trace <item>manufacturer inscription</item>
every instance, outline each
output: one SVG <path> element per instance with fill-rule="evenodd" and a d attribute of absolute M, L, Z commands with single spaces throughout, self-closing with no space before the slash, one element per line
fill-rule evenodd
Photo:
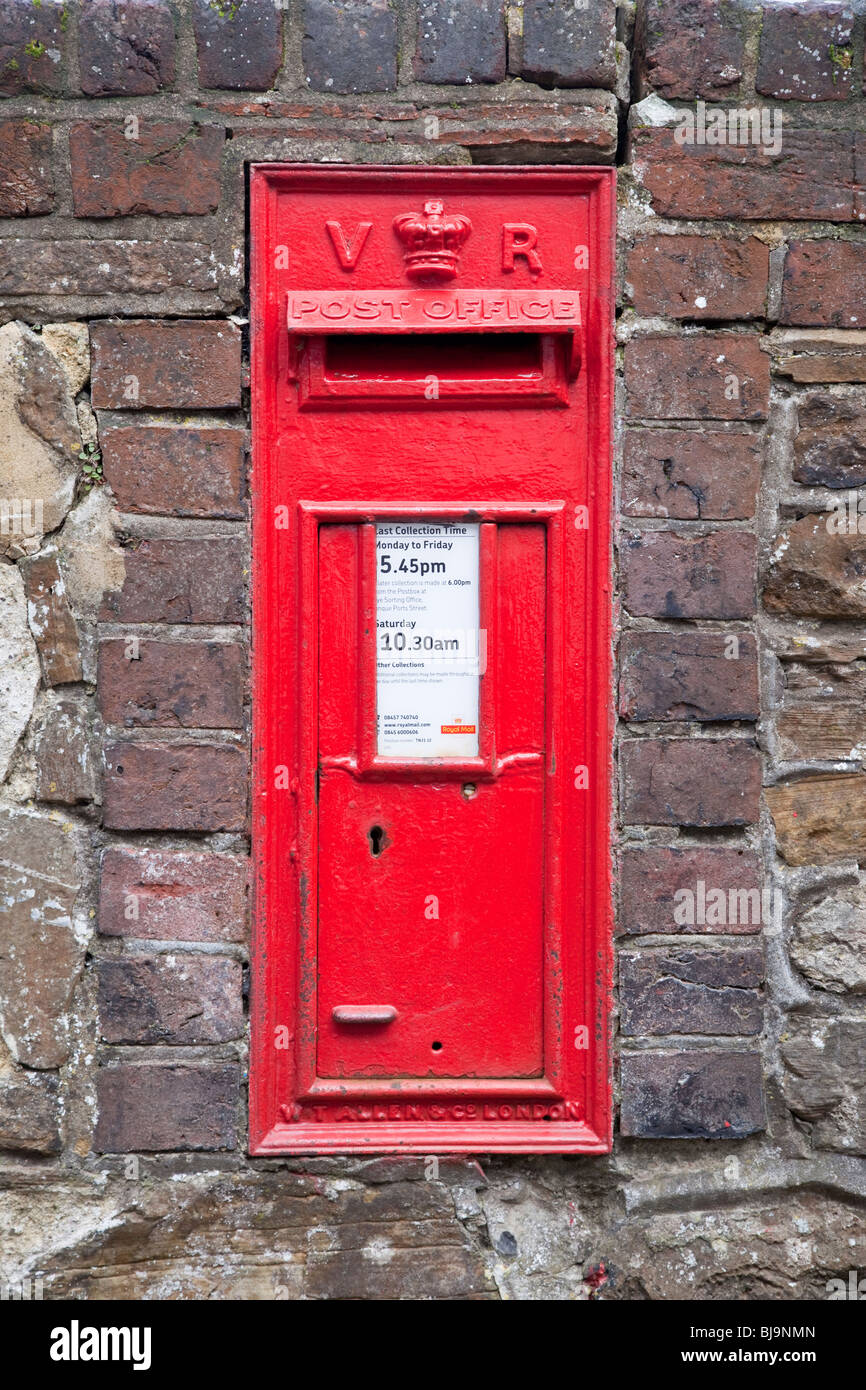
<path fill-rule="evenodd" d="M 582 1119 L 579 1105 L 571 1100 L 551 1105 L 510 1103 L 459 1104 L 403 1103 L 344 1105 L 281 1106 L 283 1120 L 293 1123 L 310 1122 L 401 1122 L 454 1121 L 458 1122 L 575 1121 Z"/>

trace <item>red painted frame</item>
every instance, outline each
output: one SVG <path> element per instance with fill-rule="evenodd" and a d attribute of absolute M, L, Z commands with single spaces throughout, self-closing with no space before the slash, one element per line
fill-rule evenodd
<path fill-rule="evenodd" d="M 255 1155 L 340 1152 L 607 1152 L 611 1142 L 609 1051 L 611 942 L 610 845 L 612 754 L 610 531 L 615 179 L 613 169 L 535 168 L 516 170 L 261 165 L 253 167 L 251 221 L 253 449 L 253 912 L 250 1152 Z M 547 855 L 548 892 L 567 897 L 563 942 L 548 939 L 545 979 L 545 1076 L 533 1080 L 421 1078 L 382 1082 L 317 1079 L 309 1000 L 315 997 L 314 925 L 300 902 L 315 902 L 316 797 L 317 737 L 315 651 L 304 649 L 300 614 L 312 624 L 317 606 L 316 533 L 319 520 L 368 522 L 390 516 L 466 516 L 546 522 L 549 537 L 548 732 L 557 724 L 566 681 L 582 678 L 582 726 L 574 731 L 577 765 L 588 769 L 588 786 L 582 791 L 565 759 L 551 760 L 548 832 L 562 854 Z M 562 546 L 573 497 L 469 500 L 457 465 L 446 491 L 423 497 L 390 497 L 385 503 L 362 497 L 293 498 L 275 469 L 279 393 L 296 389 L 283 308 L 286 284 L 273 271 L 280 201 L 295 189 L 356 190 L 366 187 L 457 199 L 468 188 L 496 195 L 535 190 L 587 200 L 592 277 L 582 350 L 586 413 L 586 532 L 563 560 Z M 447 775 L 496 776 L 496 765 L 483 755 L 448 767 Z M 425 763 L 401 769 L 401 777 L 442 777 L 444 766 Z M 589 1027 L 589 1048 L 578 1050 L 570 1032 L 576 1017 Z M 287 530 L 274 527 L 274 507 L 291 502 Z M 584 614 L 565 648 L 565 611 Z M 288 790 L 275 791 L 274 768 L 287 767 Z M 362 774 L 376 777 L 378 760 L 369 747 Z M 559 973 L 563 950 L 568 958 L 568 988 L 564 996 Z M 332 1107 L 342 1101 L 348 1123 Z"/>

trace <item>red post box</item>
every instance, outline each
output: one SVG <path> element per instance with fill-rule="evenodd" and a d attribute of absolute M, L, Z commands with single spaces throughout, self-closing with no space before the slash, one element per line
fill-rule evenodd
<path fill-rule="evenodd" d="M 610 437 L 612 366 L 614 173 L 608 169 L 493 170 L 256 166 L 252 172 L 255 868 L 251 1149 L 254 1154 L 346 1152 L 602 1152 L 611 1143 L 608 1060 L 610 697 Z"/>

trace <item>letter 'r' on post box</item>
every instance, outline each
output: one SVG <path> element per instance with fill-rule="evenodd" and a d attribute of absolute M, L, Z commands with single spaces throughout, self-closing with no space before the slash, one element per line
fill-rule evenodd
<path fill-rule="evenodd" d="M 254 910 L 250 1149 L 255 1154 L 350 1152 L 605 1152 L 611 1147 L 608 1042 L 610 914 L 610 537 L 614 171 L 607 169 L 466 170 L 259 165 L 252 170 L 252 321 L 254 596 Z"/>

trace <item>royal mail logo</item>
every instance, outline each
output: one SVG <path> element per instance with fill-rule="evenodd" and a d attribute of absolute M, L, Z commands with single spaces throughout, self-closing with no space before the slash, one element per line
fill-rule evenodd
<path fill-rule="evenodd" d="M 476 734 L 476 726 L 467 724 L 456 723 L 449 725 L 444 725 L 439 728 L 442 735 L 453 734 Z"/>

